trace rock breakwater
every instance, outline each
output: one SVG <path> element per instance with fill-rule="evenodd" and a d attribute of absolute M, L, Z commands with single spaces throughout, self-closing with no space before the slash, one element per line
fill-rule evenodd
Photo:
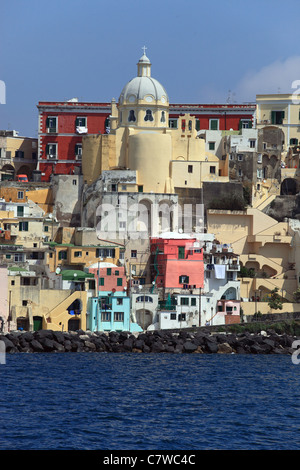
<path fill-rule="evenodd" d="M 219 333 L 200 330 L 193 332 L 189 332 L 182 330 L 178 332 L 162 331 L 145 332 L 134 335 L 128 332 L 112 332 L 106 333 L 100 332 L 94 333 L 87 331 L 63 332 L 48 330 L 41 330 L 34 332 L 26 332 L 16 331 L 0 335 L 0 341 L 5 342 L 6 353 L 33 353 L 96 352 L 103 352 L 122 353 L 126 352 L 141 353 L 195 353 L 212 354 L 216 353 L 223 354 L 292 354 L 295 350 L 292 345 L 299 337 L 286 334 L 279 335 L 273 331 L 263 331 L 259 333 Z"/>

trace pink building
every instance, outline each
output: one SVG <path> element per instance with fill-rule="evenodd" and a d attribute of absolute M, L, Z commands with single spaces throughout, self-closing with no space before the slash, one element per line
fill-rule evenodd
<path fill-rule="evenodd" d="M 153 256 L 153 279 L 157 287 L 172 288 L 203 288 L 204 282 L 203 250 L 196 238 L 180 238 L 175 234 L 169 234 L 165 237 L 151 238 L 150 242 L 151 248 L 151 253 Z"/>
<path fill-rule="evenodd" d="M 117 266 L 111 263 L 106 263 L 100 262 L 98 267 L 98 262 L 89 267 L 89 272 L 94 274 L 96 282 L 96 286 L 99 286 L 99 290 L 106 291 L 122 291 L 127 287 L 125 271 L 125 268 Z M 98 281 L 98 271 L 100 267 L 100 271 L 99 282 Z"/>

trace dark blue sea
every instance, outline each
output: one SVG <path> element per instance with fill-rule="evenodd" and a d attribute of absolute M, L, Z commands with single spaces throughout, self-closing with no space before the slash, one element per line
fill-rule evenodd
<path fill-rule="evenodd" d="M 27 354 L 17 353 L 6 356 L 6 364 L 0 364 L 0 417 L 1 421 L 0 450 L 248 450 L 300 450 L 300 365 L 293 364 L 290 356 L 265 355 L 165 354 L 64 353 L 60 354 Z"/>

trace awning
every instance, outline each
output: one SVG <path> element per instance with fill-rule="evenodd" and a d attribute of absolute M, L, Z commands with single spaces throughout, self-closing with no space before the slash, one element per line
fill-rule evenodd
<path fill-rule="evenodd" d="M 61 272 L 62 278 L 62 280 L 66 280 L 77 281 L 75 280 L 81 281 L 85 280 L 87 278 L 94 278 L 94 274 L 90 273 L 87 273 L 83 271 L 77 270 L 64 270 Z"/>

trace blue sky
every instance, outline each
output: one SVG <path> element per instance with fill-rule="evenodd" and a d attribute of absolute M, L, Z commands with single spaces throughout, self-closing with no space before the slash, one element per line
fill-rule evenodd
<path fill-rule="evenodd" d="M 247 2 L 223 0 L 206 1 L 200 0 L 50 0 L 1 0 L 0 31 L 0 79 L 6 84 L 6 104 L 0 104 L 0 129 L 14 129 L 19 131 L 20 135 L 37 136 L 38 115 L 36 106 L 39 100 L 64 100 L 76 97 L 80 100 L 106 102 L 118 97 L 124 85 L 136 75 L 136 65 L 143 52 L 142 47 L 147 46 L 146 52 L 152 63 L 152 76 L 160 81 L 165 87 L 172 103 L 224 103 L 229 99 L 238 102 L 255 101 L 255 95 L 261 93 L 292 93 L 291 85 L 294 80 L 300 80 L 299 23 L 300 0 L 252 0 Z"/>

